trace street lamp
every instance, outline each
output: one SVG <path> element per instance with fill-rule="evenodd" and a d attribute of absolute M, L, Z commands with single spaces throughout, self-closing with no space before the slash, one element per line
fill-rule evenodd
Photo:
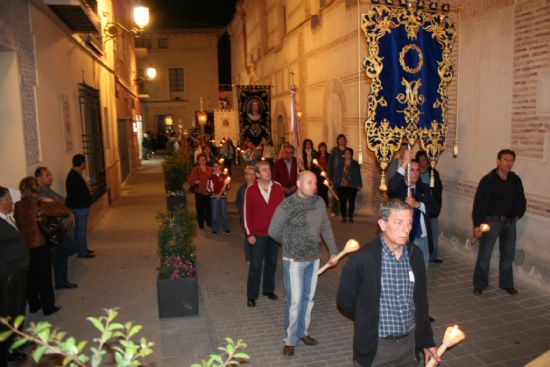
<path fill-rule="evenodd" d="M 149 8 L 142 6 L 136 6 L 133 10 L 133 20 L 136 26 L 129 29 L 124 26 L 116 21 L 112 21 L 107 23 L 104 28 L 104 32 L 105 42 L 113 39 L 122 31 L 127 33 L 131 33 L 137 37 L 139 37 L 144 30 L 144 28 L 149 22 Z M 105 12 L 102 14 L 106 17 L 109 17 L 109 12 Z"/>
<path fill-rule="evenodd" d="M 198 121 L 200 128 L 200 136 L 201 140 L 204 140 L 204 126 L 206 125 L 207 119 L 207 115 L 205 111 L 204 113 L 203 106 L 203 100 L 201 96 L 200 99 L 200 110 L 197 114 Z"/>
<path fill-rule="evenodd" d="M 149 80 L 151 80 L 155 79 L 157 75 L 157 71 L 155 67 L 151 65 L 146 69 L 146 75 Z"/>

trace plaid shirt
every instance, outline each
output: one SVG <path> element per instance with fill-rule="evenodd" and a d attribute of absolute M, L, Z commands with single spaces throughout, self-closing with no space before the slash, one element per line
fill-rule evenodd
<path fill-rule="evenodd" d="M 380 338 L 390 336 L 396 336 L 408 334 L 415 326 L 414 316 L 415 308 L 413 297 L 414 283 L 410 279 L 412 273 L 407 248 L 403 246 L 403 253 L 398 261 L 385 243 L 382 236 L 381 296 L 380 297 L 380 317 L 378 334 Z"/>

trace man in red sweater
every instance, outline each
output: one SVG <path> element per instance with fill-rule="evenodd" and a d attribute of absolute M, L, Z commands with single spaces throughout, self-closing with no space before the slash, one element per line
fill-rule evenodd
<path fill-rule="evenodd" d="M 294 156 L 294 147 L 291 145 L 289 145 L 284 148 L 283 157 L 277 160 L 274 165 L 273 170 L 273 179 L 281 184 L 283 191 L 285 196 L 289 196 L 298 190 L 296 185 L 298 174 L 297 160 Z"/>
<path fill-rule="evenodd" d="M 256 175 L 258 179 L 252 186 L 248 187 L 244 195 L 243 212 L 243 220 L 248 242 L 251 244 L 250 264 L 247 285 L 247 307 L 255 307 L 259 292 L 263 269 L 263 279 L 262 294 L 273 300 L 279 299 L 274 292 L 278 245 L 269 236 L 268 231 L 271 220 L 276 208 L 284 199 L 283 189 L 279 183 L 271 180 L 271 171 L 268 161 L 259 161 L 256 166 Z"/>

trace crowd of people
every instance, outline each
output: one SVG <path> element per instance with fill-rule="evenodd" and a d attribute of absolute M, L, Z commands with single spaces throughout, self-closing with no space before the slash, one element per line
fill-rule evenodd
<path fill-rule="evenodd" d="M 246 306 L 256 308 L 260 293 L 272 302 L 277 300 L 275 276 L 280 246 L 282 250 L 283 275 L 286 298 L 283 355 L 293 357 L 298 341 L 312 347 L 320 342 L 308 333 L 323 242 L 330 253 L 329 266 L 336 266 L 338 250 L 328 215 L 340 215 L 343 223 L 354 223 L 356 193 L 363 188 L 360 169 L 344 134 L 340 134 L 331 151 L 323 141 L 316 146 L 311 139 L 304 139 L 299 152 L 282 138 L 275 147 L 265 139 L 256 147 L 248 140 L 237 148 L 229 138 L 217 145 L 199 139 L 182 141 L 191 149 L 194 165 L 188 177 L 189 190 L 195 194 L 196 217 L 199 228 L 209 227 L 212 235 L 231 232 L 227 212 L 227 194 L 231 187 L 232 163 L 242 162 L 244 166 L 244 183 L 238 188 L 236 204 L 243 233 L 243 250 L 248 269 Z M 377 223 L 381 233 L 352 254 L 343 268 L 337 293 L 337 303 L 341 311 L 355 321 L 354 359 L 356 366 L 416 366 L 420 352 L 439 363 L 433 339 L 427 296 L 427 270 L 430 263 L 442 263 L 438 256 L 439 216 L 441 210 L 443 186 L 438 171 L 431 167 L 426 152 L 418 151 L 416 157 L 404 143 L 390 166 L 387 200 L 380 206 Z M 38 167 L 33 175 L 22 179 L 19 186 L 20 198 L 15 204 L 9 189 L 0 186 L 0 316 L 15 316 L 25 313 L 27 303 L 31 313 L 42 311 L 46 317 L 62 309 L 55 302 L 55 289 L 72 289 L 78 286 L 69 281 L 67 258 L 75 252 L 81 259 L 90 259 L 96 256 L 87 246 L 87 220 L 92 198 L 83 175 L 87 165 L 84 155 L 76 154 L 66 180 L 66 198 L 52 190 L 52 172 L 46 167 Z M 513 275 L 517 220 L 525 214 L 526 204 L 521 179 L 511 171 L 515 161 L 515 153 L 505 148 L 497 154 L 497 167 L 480 180 L 475 196 L 473 211 L 473 236 L 481 242 L 473 277 L 473 293 L 479 297 L 487 287 L 491 254 L 498 237 L 500 246 L 499 287 L 511 295 L 517 295 Z M 38 219 L 40 215 L 64 219 L 65 234 L 60 241 L 54 240 Z M 8 353 L 7 342 L 0 349 L 0 361 L 23 359 L 25 355 L 16 350 Z"/>
<path fill-rule="evenodd" d="M 356 193 L 362 188 L 361 171 L 344 134 L 340 134 L 335 145 L 329 152 L 326 143 L 320 142 L 315 151 L 312 139 L 303 140 L 301 153 L 283 140 L 273 149 L 275 160 L 262 156 L 270 142 L 255 147 L 247 141 L 240 150 L 244 164 L 244 182 L 238 189 L 236 203 L 243 232 L 244 257 L 248 266 L 247 307 L 256 307 L 260 293 L 272 301 L 278 300 L 275 283 L 279 246 L 282 250 L 283 274 L 286 299 L 283 355 L 291 357 L 299 340 L 308 346 L 318 345 L 318 340 L 308 334 L 321 254 L 321 244 L 325 244 L 330 254 L 329 266 L 336 265 L 337 248 L 328 214 L 342 217 L 342 223 L 354 223 Z M 342 272 L 337 297 L 338 308 L 355 322 L 354 362 L 356 366 L 416 366 L 423 354 L 425 363 L 432 358 L 439 362 L 434 343 L 427 297 L 427 271 L 430 263 L 444 263 L 438 256 L 439 216 L 442 207 L 443 185 L 438 171 L 430 165 L 427 153 L 421 150 L 414 154 L 404 143 L 389 168 L 387 199 L 380 207 L 378 219 L 380 234 L 350 256 Z M 515 152 L 505 149 L 497 154 L 497 168 L 481 180 L 475 197 L 473 213 L 473 236 L 481 242 L 473 278 L 473 293 L 479 297 L 487 286 L 491 253 L 496 239 L 500 237 L 499 287 L 511 295 L 519 293 L 514 286 L 512 270 L 515 248 L 515 223 L 524 213 L 526 204 L 521 181 L 511 170 L 515 159 Z M 197 193 L 197 219 L 201 228 L 204 222 L 212 227 L 213 235 L 217 230 L 212 216 L 211 225 L 205 218 L 209 196 L 212 212 L 227 191 L 218 191 L 224 178 L 216 164 L 210 169 L 202 152 L 188 182 L 209 188 Z M 487 234 L 480 227 L 484 223 L 488 223 L 491 229 Z M 226 208 L 225 202 L 218 208 Z"/>
<path fill-rule="evenodd" d="M 18 191 L 13 190 L 0 186 L 0 316 L 14 317 L 26 314 L 27 303 L 30 314 L 41 311 L 45 317 L 60 311 L 61 306 L 56 304 L 54 290 L 71 289 L 78 288 L 77 284 L 69 282 L 68 257 L 74 254 L 83 259 L 95 258 L 94 252 L 87 247 L 87 224 L 89 207 L 93 203 L 90 191 L 83 176 L 86 165 L 85 155 L 77 154 L 72 158 L 72 167 L 66 178 L 66 198 L 53 190 L 53 174 L 46 166 L 37 167 L 33 176 L 24 177 L 20 182 Z M 23 360 L 27 356 L 19 350 L 8 351 L 11 339 L 0 345 L 0 366 L 4 367 L 8 361 Z M 50 219 L 56 221 L 56 227 L 48 223 Z"/>

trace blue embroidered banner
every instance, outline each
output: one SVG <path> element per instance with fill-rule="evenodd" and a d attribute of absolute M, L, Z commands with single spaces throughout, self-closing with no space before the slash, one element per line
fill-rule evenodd
<path fill-rule="evenodd" d="M 368 98 L 367 117 L 365 127 L 369 149 L 373 151 L 383 171 L 388 167 L 393 154 L 400 146 L 404 138 L 413 146 L 418 139 L 422 148 L 428 153 L 428 157 L 433 168 L 445 147 L 445 137 L 447 130 L 447 86 L 453 76 L 453 66 L 450 59 L 455 36 L 455 29 L 447 14 L 429 11 L 414 6 L 396 7 L 373 5 L 369 11 L 363 15 L 361 26 L 367 39 L 368 53 L 364 63 L 367 75 L 371 80 L 371 87 Z"/>

